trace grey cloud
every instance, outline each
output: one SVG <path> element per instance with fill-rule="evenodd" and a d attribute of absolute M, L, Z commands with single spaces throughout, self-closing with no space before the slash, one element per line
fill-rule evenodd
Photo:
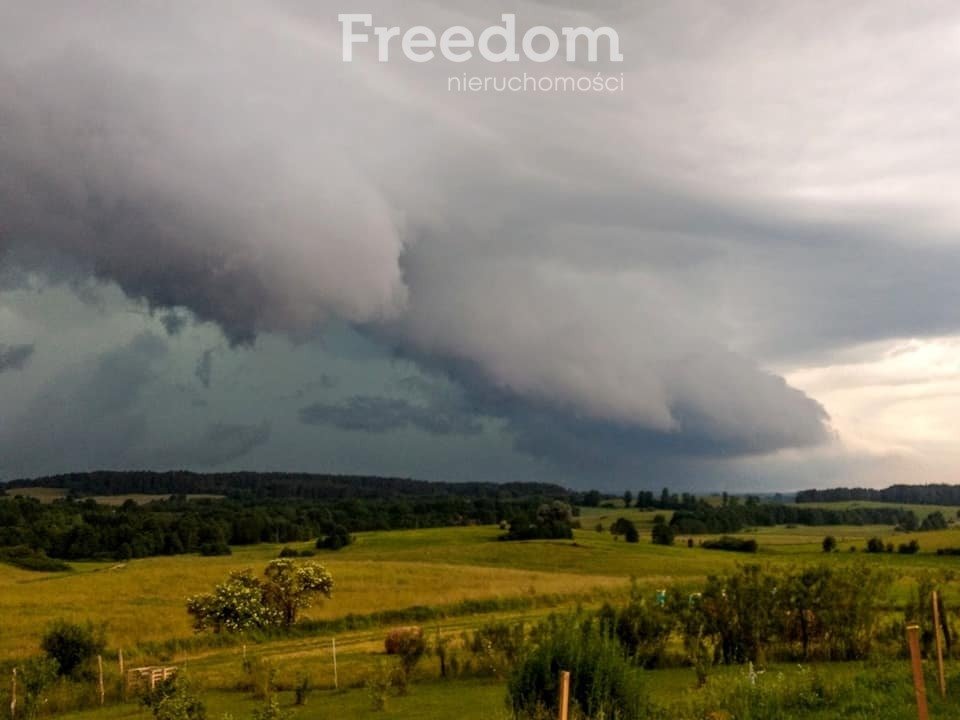
<path fill-rule="evenodd" d="M 380 433 L 412 427 L 434 435 L 474 435 L 482 432 L 482 426 L 477 419 L 456 409 L 416 405 L 404 399 L 364 396 L 354 396 L 341 404 L 315 403 L 300 409 L 299 416 L 302 423 L 310 425 L 329 425 L 342 430 Z"/>
<path fill-rule="evenodd" d="M 68 369 L 48 383 L 25 410 L 9 419 L 0 430 L 0 471 L 9 475 L 36 471 L 124 467 L 133 460 L 147 433 L 146 415 L 138 408 L 143 393 L 155 376 L 157 362 L 166 354 L 166 346 L 156 335 L 142 334 L 126 345 L 103 353 L 92 362 Z"/>
<path fill-rule="evenodd" d="M 868 340 L 958 331 L 960 257 L 952 195 L 960 146 L 953 131 L 960 108 L 948 69 L 960 61 L 949 30 L 957 18 L 948 4 L 907 11 L 897 2 L 844 3 L 824 26 L 821 5 L 775 2 L 736 12 L 719 3 L 597 3 L 590 18 L 616 24 L 624 39 L 628 92 L 607 98 L 542 95 L 450 97 L 442 64 L 339 62 L 338 29 L 327 6 L 301 2 L 180 5 L 176 15 L 139 5 L 96 2 L 74 10 L 22 3 L 0 9 L 0 98 L 17 97 L 0 105 L 0 192 L 6 213 L 2 246 L 25 268 L 94 275 L 155 306 L 218 323 L 233 342 L 250 342 L 262 331 L 306 335 L 330 317 L 341 318 L 429 369 L 440 367 L 466 389 L 460 406 L 358 395 L 341 404 L 315 404 L 301 410 L 303 421 L 381 432 L 415 426 L 437 434 L 471 431 L 477 417 L 500 417 L 522 452 L 568 464 L 611 457 L 626 468 L 651 457 L 744 457 L 831 442 L 828 409 L 782 382 L 768 368 Z M 373 2 L 395 22 L 439 18 L 437 6 L 414 2 L 403 8 Z M 574 8 L 520 3 L 519 15 L 552 25 L 577 13 Z M 458 11 L 470 27 L 497 19 L 463 2 Z M 198 380 L 210 381 L 201 356 Z"/>
<path fill-rule="evenodd" d="M 35 348 L 33 344 L 6 345 L 0 343 L 0 373 L 10 370 L 20 370 L 24 368 L 31 357 L 34 354 Z"/>
<path fill-rule="evenodd" d="M 212 358 L 214 349 L 207 349 L 201 355 L 197 362 L 194 373 L 195 377 L 200 381 L 204 388 L 209 388 L 211 383 L 213 370 L 213 362 Z"/>
<path fill-rule="evenodd" d="M 268 442 L 271 436 L 271 425 L 267 422 L 256 424 L 212 423 L 194 439 L 147 453 L 144 459 L 146 464 L 151 467 L 169 468 L 214 467 L 244 457 L 256 448 Z"/>

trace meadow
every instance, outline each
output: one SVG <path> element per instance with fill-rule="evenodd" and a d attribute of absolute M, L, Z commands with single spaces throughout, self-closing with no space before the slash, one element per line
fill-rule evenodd
<path fill-rule="evenodd" d="M 429 638 L 446 638 L 456 644 L 463 634 L 494 621 L 533 623 L 558 610 L 621 602 L 632 591 L 651 598 L 656 589 L 674 586 L 694 589 L 708 577 L 748 562 L 775 568 L 827 563 L 840 569 L 860 561 L 894 570 L 887 615 L 898 618 L 915 591 L 917 576 L 930 571 L 940 574 L 948 618 L 955 623 L 960 605 L 960 580 L 953 575 L 958 558 L 936 555 L 937 548 L 960 547 L 960 529 L 900 534 L 888 526 L 777 527 L 752 529 L 736 536 L 758 540 L 759 552 L 749 555 L 700 548 L 701 535 L 688 548 L 687 537 L 678 537 L 671 548 L 650 543 L 650 532 L 656 512 L 610 507 L 584 508 L 572 540 L 497 541 L 502 531 L 496 525 L 358 533 L 354 543 L 338 551 L 318 551 L 313 559 L 325 565 L 336 581 L 332 597 L 305 611 L 302 630 L 288 635 L 215 636 L 194 634 L 184 605 L 188 596 L 209 590 L 232 571 L 247 568 L 257 571 L 278 555 L 282 545 L 235 547 L 231 556 L 205 557 L 190 555 L 145 558 L 123 562 L 75 562 L 71 573 L 43 573 L 0 565 L 0 662 L 37 654 L 43 630 L 56 618 L 106 624 L 108 687 L 119 685 L 116 651 L 122 648 L 128 665 L 171 664 L 185 669 L 203 691 L 211 717 L 247 717 L 261 703 L 242 687 L 244 662 L 268 662 L 283 706 L 293 705 L 293 687 L 306 676 L 313 689 L 307 706 L 297 709 L 298 717 L 469 718 L 507 718 L 504 677 L 498 672 L 441 681 L 436 659 L 428 656 L 418 667 L 411 693 L 391 699 L 380 713 L 372 712 L 368 684 L 388 661 L 383 650 L 384 635 L 392 625 L 422 623 Z M 665 703 L 697 694 L 694 673 L 690 668 L 675 667 L 642 672 L 653 697 Z M 884 708 L 848 717 L 911 717 L 909 664 L 896 657 L 889 691 L 904 701 L 891 708 L 888 694 L 876 701 Z M 105 707 L 56 713 L 70 704 L 52 697 L 47 712 L 71 718 L 148 718 L 151 713 L 134 702 L 109 702 Z M 917 538 L 921 549 L 916 555 L 863 553 L 867 538 L 876 536 L 896 545 Z M 605 529 L 618 517 L 628 517 L 640 527 L 642 541 L 632 545 L 614 537 Z M 816 670 L 830 681 L 872 671 L 858 663 L 818 664 Z M 775 664 L 765 669 L 768 678 L 806 678 L 810 668 Z M 744 666 L 715 668 L 712 684 L 744 677 Z M 836 536 L 839 551 L 826 555 L 820 544 L 825 535 Z M 837 717 L 812 706 L 797 717 Z M 337 642 L 337 690 L 334 686 L 331 640 Z M 948 518 L 956 518 L 957 508 L 939 508 Z M 298 543 L 295 549 L 312 549 L 312 543 Z M 956 673 L 951 662 L 947 669 L 953 683 Z"/>

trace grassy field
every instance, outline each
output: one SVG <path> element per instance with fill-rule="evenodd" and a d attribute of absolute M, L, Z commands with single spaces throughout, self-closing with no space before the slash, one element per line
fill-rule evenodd
<path fill-rule="evenodd" d="M 868 562 L 894 569 L 893 601 L 902 604 L 912 591 L 914 574 L 927 570 L 950 571 L 959 566 L 956 558 L 935 555 L 936 548 L 960 546 L 960 529 L 911 534 L 895 533 L 890 526 L 792 527 L 759 528 L 739 535 L 756 539 L 761 547 L 756 556 L 706 550 L 679 537 L 674 547 L 654 546 L 648 539 L 655 512 L 592 507 L 584 511 L 573 541 L 499 542 L 497 527 L 462 527 L 358 534 L 356 543 L 338 552 L 318 552 L 315 559 L 326 564 L 335 579 L 334 597 L 308 610 L 306 619 L 335 621 L 349 615 L 370 616 L 357 630 L 337 629 L 339 692 L 332 689 L 331 629 L 309 635 L 220 646 L 195 642 L 184 606 L 186 596 L 208 590 L 231 571 L 249 567 L 258 571 L 281 550 L 276 544 L 234 549 L 232 557 L 179 556 L 150 558 L 121 563 L 75 563 L 71 573 L 36 573 L 0 565 L 0 661 L 36 654 L 43 628 L 56 617 L 106 623 L 109 648 L 123 648 L 129 663 L 164 661 L 186 667 L 205 689 L 212 718 L 227 712 L 246 718 L 254 704 L 247 693 L 236 691 L 243 653 L 271 661 L 282 687 L 290 687 L 302 673 L 310 676 L 317 688 L 301 717 L 365 717 L 371 701 L 362 684 L 383 660 L 384 627 L 377 625 L 376 613 L 426 606 L 441 610 L 426 630 L 453 638 L 492 619 L 535 621 L 558 608 L 625 597 L 632 580 L 648 590 L 676 583 L 691 585 L 744 561 L 774 565 L 827 562 L 840 566 L 854 562 Z M 413 695 L 392 699 L 382 718 L 507 718 L 502 679 L 438 682 L 436 670 L 427 665 Z M 685 669 L 651 672 L 657 693 L 685 695 L 693 680 L 692 671 Z M 896 545 L 917 538 L 922 550 L 916 555 L 862 553 L 867 538 L 876 536 Z M 630 545 L 594 528 L 599 523 L 606 528 L 621 515 L 640 525 L 642 542 Z M 147 718 L 146 712 L 131 703 L 67 716 L 73 718 Z M 960 606 L 960 584 L 954 579 L 944 595 L 949 609 Z M 820 543 L 827 533 L 837 537 L 840 551 L 825 556 Z M 481 614 L 461 604 L 466 600 L 495 600 Z M 956 516 L 956 508 L 943 508 L 948 517 Z M 117 674 L 111 659 L 107 674 Z"/>

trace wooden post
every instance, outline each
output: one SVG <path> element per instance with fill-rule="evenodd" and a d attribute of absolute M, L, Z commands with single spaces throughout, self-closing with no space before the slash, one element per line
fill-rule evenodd
<path fill-rule="evenodd" d="M 928 720 L 928 713 L 924 680 L 923 673 L 920 650 L 919 633 L 919 625 L 908 625 L 907 630 L 908 642 L 910 651 L 913 677 L 918 713 L 918 720 Z"/>
<path fill-rule="evenodd" d="M 98 684 L 100 704 L 101 706 L 104 704 L 105 696 L 104 678 L 102 656 L 98 654 L 97 658 L 98 660 Z"/>
<path fill-rule="evenodd" d="M 570 675 L 569 671 L 561 671 L 560 676 L 559 699 L 559 720 L 568 720 L 569 706 Z"/>
<path fill-rule="evenodd" d="M 15 720 L 16 715 L 17 695 L 17 673 L 16 668 L 13 668 L 12 673 L 12 691 L 10 707 L 10 712 L 11 720 Z"/>
<path fill-rule="evenodd" d="M 335 689 L 338 689 L 338 675 L 337 668 L 336 645 L 335 636 L 332 640 L 332 653 L 333 659 L 334 681 Z"/>
<path fill-rule="evenodd" d="M 938 597 L 937 591 L 932 591 L 932 598 L 933 617 L 938 668 L 938 680 L 940 693 L 942 698 L 946 698 L 946 688 L 943 657 L 943 651 L 941 635 L 941 628 Z"/>
<path fill-rule="evenodd" d="M 118 650 L 118 662 L 119 672 L 122 678 L 124 675 L 124 660 L 122 648 Z"/>

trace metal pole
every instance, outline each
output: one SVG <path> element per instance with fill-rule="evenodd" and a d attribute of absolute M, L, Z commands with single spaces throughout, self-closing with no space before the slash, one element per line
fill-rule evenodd
<path fill-rule="evenodd" d="M 919 631 L 919 625 L 909 625 L 907 629 L 908 642 L 911 656 L 911 660 L 918 714 L 918 720 L 928 720 L 928 712 L 922 665 L 920 652 Z"/>

